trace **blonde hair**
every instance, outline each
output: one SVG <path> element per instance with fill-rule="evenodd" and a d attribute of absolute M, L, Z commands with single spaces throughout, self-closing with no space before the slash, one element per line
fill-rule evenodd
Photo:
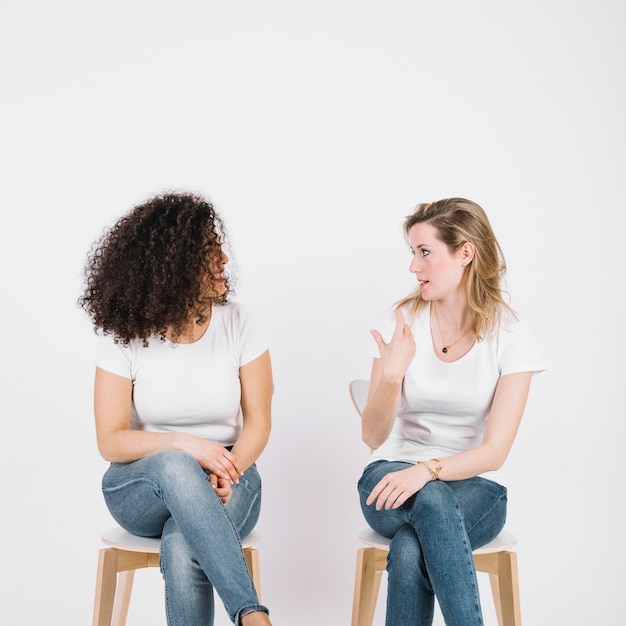
<path fill-rule="evenodd" d="M 413 225 L 421 223 L 429 223 L 436 229 L 438 238 L 447 245 L 450 253 L 454 253 L 467 242 L 471 243 L 475 250 L 473 259 L 465 269 L 464 282 L 466 301 L 470 311 L 470 329 L 475 338 L 479 340 L 490 334 L 498 327 L 504 309 L 515 316 L 514 310 L 503 300 L 502 282 L 506 271 L 506 265 L 502 251 L 496 239 L 486 213 L 478 204 L 463 198 L 450 198 L 431 203 L 419 204 L 411 215 L 406 217 L 403 227 L 406 239 Z M 420 289 L 416 288 L 413 292 L 398 302 L 395 307 L 408 307 L 410 320 L 429 303 L 423 299 Z"/>

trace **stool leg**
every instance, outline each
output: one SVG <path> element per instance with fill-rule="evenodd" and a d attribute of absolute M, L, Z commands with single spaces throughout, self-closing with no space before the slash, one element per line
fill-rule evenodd
<path fill-rule="evenodd" d="M 260 568 L 260 559 L 258 550 L 251 548 L 245 548 L 243 551 L 245 560 L 251 577 L 254 584 L 259 602 L 261 602 L 261 591 Z"/>
<path fill-rule="evenodd" d="M 118 588 L 116 593 L 111 624 L 113 626 L 125 626 L 126 623 L 135 572 L 133 569 L 128 571 L 120 572 L 118 576 Z"/>
<path fill-rule="evenodd" d="M 363 548 L 357 551 L 357 558 L 352 617 L 352 626 L 372 626 L 382 574 L 385 569 L 387 552 L 373 548 Z"/>
<path fill-rule="evenodd" d="M 499 579 L 497 574 L 489 574 L 490 584 L 494 603 L 498 626 L 503 626 L 502 605 L 500 597 Z"/>
<path fill-rule="evenodd" d="M 94 603 L 93 626 L 109 626 L 111 622 L 116 589 L 117 575 L 117 553 L 115 549 L 109 548 L 99 550 L 95 598 Z"/>
<path fill-rule="evenodd" d="M 521 614 L 517 560 L 517 556 L 515 552 L 498 552 L 498 574 L 490 574 L 490 580 L 499 626 L 521 626 Z"/>

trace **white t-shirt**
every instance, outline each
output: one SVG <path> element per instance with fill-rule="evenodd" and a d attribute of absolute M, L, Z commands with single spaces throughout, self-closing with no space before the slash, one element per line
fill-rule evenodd
<path fill-rule="evenodd" d="M 390 435 L 380 447 L 372 452 L 370 462 L 381 459 L 406 461 L 414 463 L 435 458 L 443 458 L 478 446 L 481 442 L 498 380 L 503 375 L 528 371 L 536 373 L 545 369 L 536 337 L 526 321 L 508 316 L 494 336 L 475 343 L 468 353 L 453 363 L 442 362 L 435 354 L 430 333 L 430 307 L 424 307 L 411 325 L 416 343 L 416 354 L 405 376 L 396 419 Z M 380 331 L 386 343 L 391 339 L 395 326 L 395 312 L 390 309 L 381 324 Z M 503 473 L 488 472 L 482 476 L 501 482 Z M 379 358 L 377 346 L 372 356 Z"/>
<path fill-rule="evenodd" d="M 174 343 L 154 337 L 150 338 L 148 347 L 143 347 L 143 340 L 134 340 L 127 346 L 116 344 L 111 336 L 101 336 L 97 349 L 96 366 L 133 381 L 133 395 L 131 421 L 131 429 L 159 432 L 182 431 L 226 445 L 233 445 L 240 435 L 242 424 L 239 368 L 260 356 L 267 348 L 267 342 L 245 307 L 237 303 L 230 303 L 222 306 L 214 306 L 208 328 L 199 340 L 191 344 Z"/>

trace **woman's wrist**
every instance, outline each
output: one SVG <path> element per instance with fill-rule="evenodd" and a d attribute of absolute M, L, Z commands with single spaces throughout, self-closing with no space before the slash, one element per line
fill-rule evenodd
<path fill-rule="evenodd" d="M 431 481 L 439 480 L 440 478 L 439 474 L 443 468 L 440 463 L 441 460 L 437 458 L 426 461 L 418 461 L 417 465 L 422 465 L 427 471 Z"/>

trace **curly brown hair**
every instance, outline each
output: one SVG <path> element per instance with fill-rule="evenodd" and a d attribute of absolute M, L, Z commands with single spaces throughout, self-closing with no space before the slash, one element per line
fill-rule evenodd
<path fill-rule="evenodd" d="M 146 345 L 149 336 L 163 337 L 168 329 L 174 337 L 182 335 L 192 322 L 204 323 L 210 314 L 211 306 L 225 304 L 232 289 L 232 279 L 226 278 L 224 294 L 213 298 L 206 295 L 215 277 L 215 261 L 221 257 L 226 238 L 224 223 L 210 201 L 192 193 L 170 193 L 156 196 L 133 209 L 119 220 L 92 244 L 84 269 L 84 288 L 78 303 L 92 319 L 96 331 L 112 335 L 121 343 L 127 344 L 134 339 L 142 339 Z"/>

